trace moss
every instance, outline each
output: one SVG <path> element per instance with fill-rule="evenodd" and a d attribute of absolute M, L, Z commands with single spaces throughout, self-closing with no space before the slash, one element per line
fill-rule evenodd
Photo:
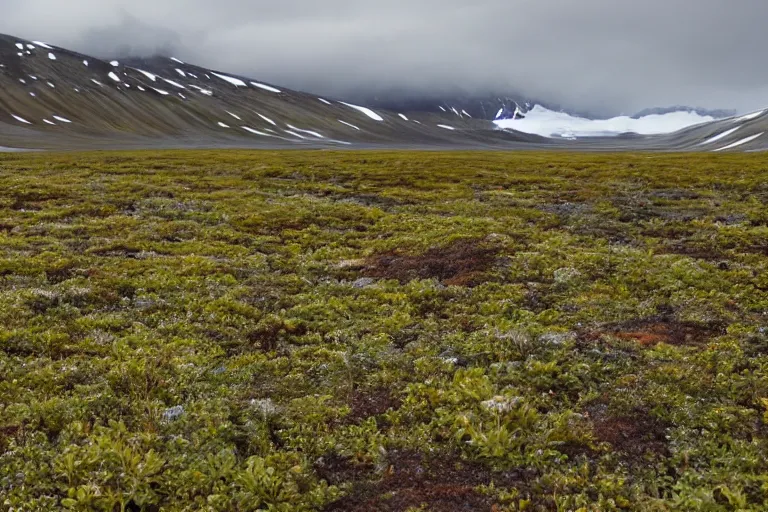
<path fill-rule="evenodd" d="M 0 494 L 3 507 L 19 510 L 444 510 L 454 502 L 468 510 L 759 510 L 768 508 L 768 401 L 768 252 L 766 226 L 768 162 L 763 156 L 625 154 L 179 151 L 171 152 L 0 155 Z"/>

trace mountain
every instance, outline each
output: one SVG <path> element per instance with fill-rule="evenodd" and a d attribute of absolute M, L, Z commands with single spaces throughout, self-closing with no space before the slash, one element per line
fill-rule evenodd
<path fill-rule="evenodd" d="M 554 111 L 564 110 L 573 115 L 583 117 L 592 117 L 589 113 L 573 110 L 564 109 L 561 105 L 532 96 L 519 93 L 500 93 L 488 92 L 480 94 L 453 90 L 442 90 L 429 93 L 416 93 L 406 90 L 390 90 L 386 92 L 370 95 L 363 91 L 353 93 L 351 97 L 359 103 L 381 109 L 408 112 L 421 111 L 487 120 L 508 119 L 524 113 L 535 105 L 540 105 Z"/>
<path fill-rule="evenodd" d="M 700 150 L 709 149 L 704 139 L 720 136 L 716 149 L 738 142 L 738 149 L 762 149 L 767 143 L 768 120 L 762 112 L 752 117 L 712 122 L 671 134 L 630 137 L 558 137 L 527 128 L 535 103 L 523 104 L 511 97 L 466 95 L 448 100 L 420 98 L 383 107 L 385 100 L 359 103 L 347 99 L 325 98 L 221 71 L 196 66 L 171 57 L 132 58 L 108 62 L 39 41 L 29 41 L 0 34 L 0 148 L 63 149 L 205 147 L 430 148 L 467 148 L 518 149 L 523 148 Z"/>
<path fill-rule="evenodd" d="M 697 108 L 685 106 L 672 106 L 670 107 L 666 107 L 648 108 L 641 111 L 632 116 L 633 119 L 637 119 L 653 115 L 662 115 L 679 112 L 684 112 L 693 113 L 703 117 L 711 117 L 717 119 L 727 118 L 735 116 L 737 112 L 733 110 L 719 109 L 711 109 Z"/>

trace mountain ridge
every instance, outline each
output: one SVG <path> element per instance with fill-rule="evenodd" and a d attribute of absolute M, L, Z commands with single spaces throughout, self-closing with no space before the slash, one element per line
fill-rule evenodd
<path fill-rule="evenodd" d="M 485 149 L 583 149 L 590 150 L 635 149 L 662 150 L 701 149 L 698 143 L 720 128 L 715 124 L 687 131 L 685 138 L 677 134 L 568 141 L 501 127 L 487 119 L 497 104 L 482 105 L 483 115 L 474 115 L 467 106 L 445 103 L 430 107 L 414 103 L 398 109 L 386 109 L 292 90 L 252 78 L 197 66 L 172 57 L 135 58 L 108 62 L 39 41 L 31 41 L 0 34 L 0 146 L 10 148 L 56 149 L 118 147 L 303 147 L 322 148 L 369 147 Z M 763 147 L 763 133 L 740 146 L 743 150 Z M 507 110 L 518 111 L 519 103 L 510 97 L 497 97 Z M 762 113 L 749 123 L 765 125 Z M 722 142 L 733 142 L 728 134 Z M 754 135 L 744 130 L 737 135 Z"/>

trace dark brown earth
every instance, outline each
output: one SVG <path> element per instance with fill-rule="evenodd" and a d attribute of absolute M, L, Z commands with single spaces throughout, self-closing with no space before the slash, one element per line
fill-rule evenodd
<path fill-rule="evenodd" d="M 363 276 L 386 279 L 395 279 L 403 283 L 416 279 L 436 279 L 445 285 L 473 287 L 489 279 L 488 273 L 496 261 L 498 249 L 486 246 L 482 240 L 474 239 L 466 239 L 457 241 L 444 247 L 430 249 L 424 253 L 416 255 L 406 254 L 396 250 L 374 256 L 368 260 Z"/>
<path fill-rule="evenodd" d="M 348 459 L 336 456 L 327 457 L 317 468 L 320 477 L 332 483 L 337 482 L 354 481 L 351 494 L 327 507 L 325 512 L 401 512 L 413 507 L 425 506 L 425 510 L 439 512 L 469 510 L 474 511 L 499 511 L 498 504 L 491 498 L 478 491 L 477 487 L 494 483 L 498 486 L 525 489 L 525 474 L 519 471 L 495 472 L 480 463 L 463 461 L 455 455 L 447 454 L 434 455 L 430 457 L 414 452 L 405 451 L 387 454 L 385 466 L 377 471 L 371 467 L 360 468 L 352 465 Z"/>

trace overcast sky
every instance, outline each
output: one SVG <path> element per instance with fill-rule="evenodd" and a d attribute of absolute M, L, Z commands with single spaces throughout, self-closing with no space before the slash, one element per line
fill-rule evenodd
<path fill-rule="evenodd" d="M 235 0 L 0 0 L 0 32 L 47 42 L 97 56 L 164 52 L 192 63 L 329 95 L 342 95 L 346 90 L 363 87 L 373 90 L 401 87 L 424 89 L 460 87 L 469 91 L 487 89 L 520 91 L 577 109 L 632 113 L 646 107 L 681 104 L 746 111 L 768 106 L 768 49 L 768 0 Z"/>

